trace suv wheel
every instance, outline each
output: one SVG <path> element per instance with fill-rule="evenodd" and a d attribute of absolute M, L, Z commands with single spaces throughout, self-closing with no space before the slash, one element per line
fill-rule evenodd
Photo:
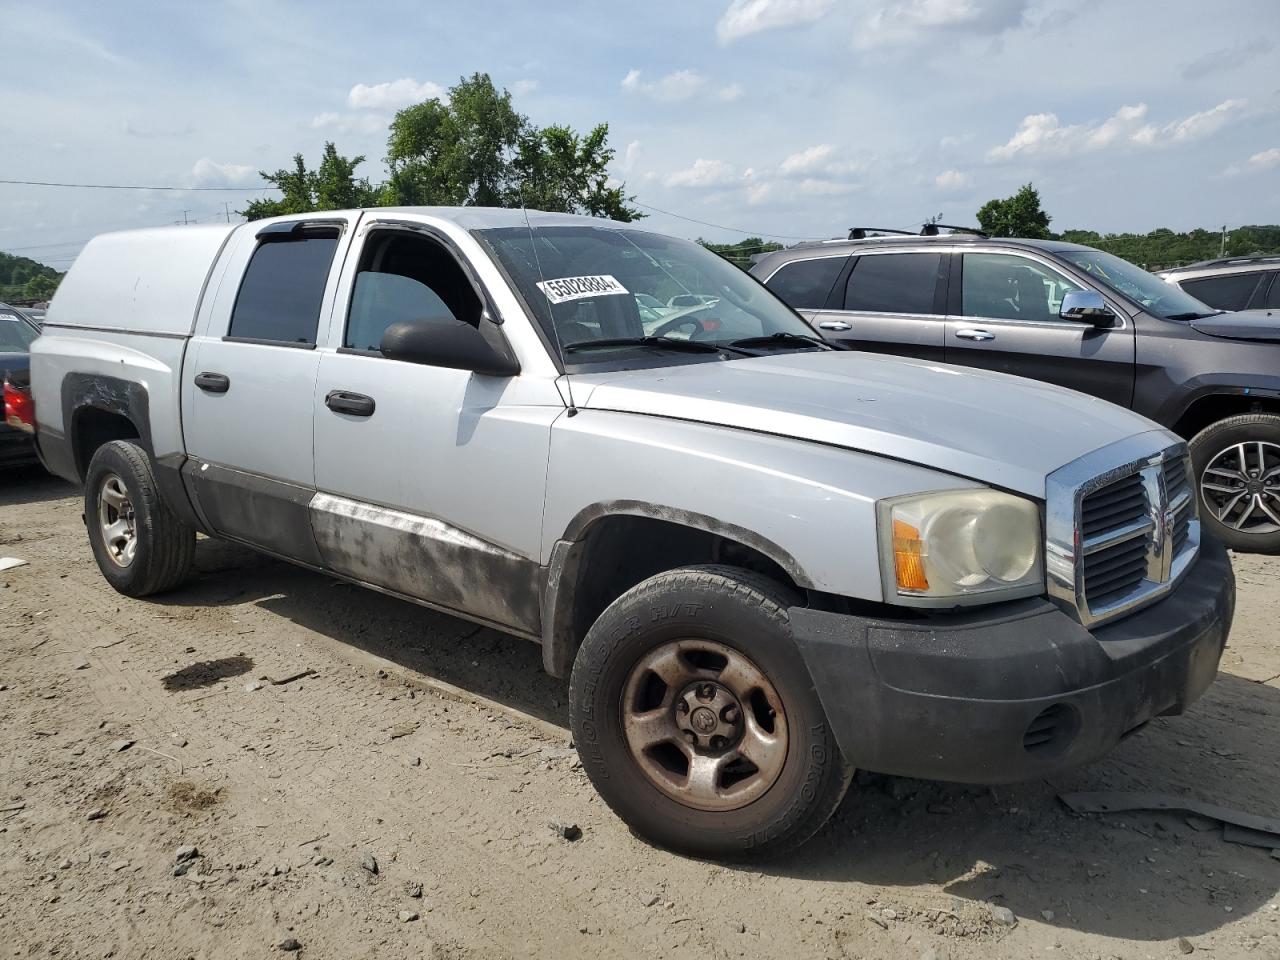
<path fill-rule="evenodd" d="M 85 484 L 85 519 L 92 548 L 102 574 L 117 591 L 136 598 L 170 589 L 185 579 L 194 557 L 196 531 L 180 522 L 160 497 L 148 455 L 137 443 L 114 440 L 98 448 L 90 461 Z"/>
<path fill-rule="evenodd" d="M 1246 552 L 1280 553 L 1280 416 L 1268 414 L 1249 414 L 1229 418 L 1213 424 L 1192 438 L 1190 447 L 1199 490 L 1202 521 L 1210 532 L 1233 549 Z"/>
<path fill-rule="evenodd" d="M 575 660 L 570 687 L 571 726 L 584 768 L 603 799 L 639 835 L 662 846 L 692 855 L 723 859 L 785 853 L 811 837 L 838 806 L 852 774 L 835 743 L 814 686 L 790 636 L 787 609 L 797 600 L 775 582 L 748 570 L 703 565 L 665 572 L 640 583 L 610 605 L 588 632 Z"/>

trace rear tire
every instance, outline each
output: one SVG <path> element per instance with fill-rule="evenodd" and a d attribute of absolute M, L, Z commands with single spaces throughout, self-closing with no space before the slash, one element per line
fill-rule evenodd
<path fill-rule="evenodd" d="M 85 484 L 85 519 L 92 548 L 102 574 L 119 593 L 139 598 L 173 588 L 185 579 L 195 556 L 195 530 L 183 524 L 161 499 L 148 454 L 135 442 L 116 440 L 100 446 L 90 461 Z"/>
<path fill-rule="evenodd" d="M 698 565 L 649 577 L 614 601 L 591 627 L 576 657 L 570 684 L 571 727 L 584 768 L 605 802 L 641 837 L 677 852 L 714 859 L 778 856 L 798 847 L 820 829 L 841 802 L 853 772 L 840 753 L 811 679 L 791 636 L 787 610 L 798 598 L 766 576 L 732 567 Z"/>
<path fill-rule="evenodd" d="M 1202 521 L 1207 531 L 1233 549 L 1242 552 L 1280 554 L 1280 417 L 1272 414 L 1248 414 L 1228 418 L 1208 426 L 1189 441 Z"/>

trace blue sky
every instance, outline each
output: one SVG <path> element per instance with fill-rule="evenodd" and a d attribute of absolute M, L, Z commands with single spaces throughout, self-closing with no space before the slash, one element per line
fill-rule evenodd
<path fill-rule="evenodd" d="M 610 124 L 615 174 L 642 203 L 729 230 L 653 213 L 649 225 L 679 235 L 733 240 L 748 233 L 787 238 L 834 236 L 855 223 L 906 228 L 940 212 L 946 222 L 971 223 L 980 203 L 1034 181 L 1056 226 L 1139 231 L 1280 221 L 1280 4 L 1273 0 L 1125 0 L 646 0 L 642 3 L 384 2 L 24 3 L 0 2 L 5 68 L 0 76 L 0 179 L 185 186 L 250 186 L 301 150 L 313 164 L 325 140 L 368 158 L 362 172 L 380 179 L 387 123 L 397 107 L 437 93 L 471 72 L 486 71 L 536 123 Z M 78 190 L 0 185 L 0 247 L 64 267 L 85 239 L 104 230 L 217 218 L 253 194 Z"/>

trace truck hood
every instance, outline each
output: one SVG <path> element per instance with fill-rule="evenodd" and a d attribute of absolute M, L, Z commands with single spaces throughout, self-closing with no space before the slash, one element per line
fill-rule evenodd
<path fill-rule="evenodd" d="M 796 438 L 898 459 L 1043 499 L 1046 476 L 1061 466 L 1112 442 L 1159 428 L 1157 424 L 1116 405 L 1052 385 L 988 371 L 864 353 L 840 351 L 796 353 L 571 377 L 578 407 L 666 417 Z M 1153 442 L 1153 452 L 1174 439 L 1168 434 Z"/>
<path fill-rule="evenodd" d="M 1217 314 L 1191 321 L 1190 326 L 1201 334 L 1227 339 L 1259 341 L 1280 341 L 1280 312 L 1273 310 L 1251 310 Z"/>

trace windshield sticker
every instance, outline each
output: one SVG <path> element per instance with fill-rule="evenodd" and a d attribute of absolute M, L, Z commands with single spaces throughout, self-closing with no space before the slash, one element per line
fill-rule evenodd
<path fill-rule="evenodd" d="M 537 286 L 554 305 L 569 301 L 605 295 L 624 295 L 630 292 L 611 275 L 585 276 L 562 278 L 538 282 Z"/>

